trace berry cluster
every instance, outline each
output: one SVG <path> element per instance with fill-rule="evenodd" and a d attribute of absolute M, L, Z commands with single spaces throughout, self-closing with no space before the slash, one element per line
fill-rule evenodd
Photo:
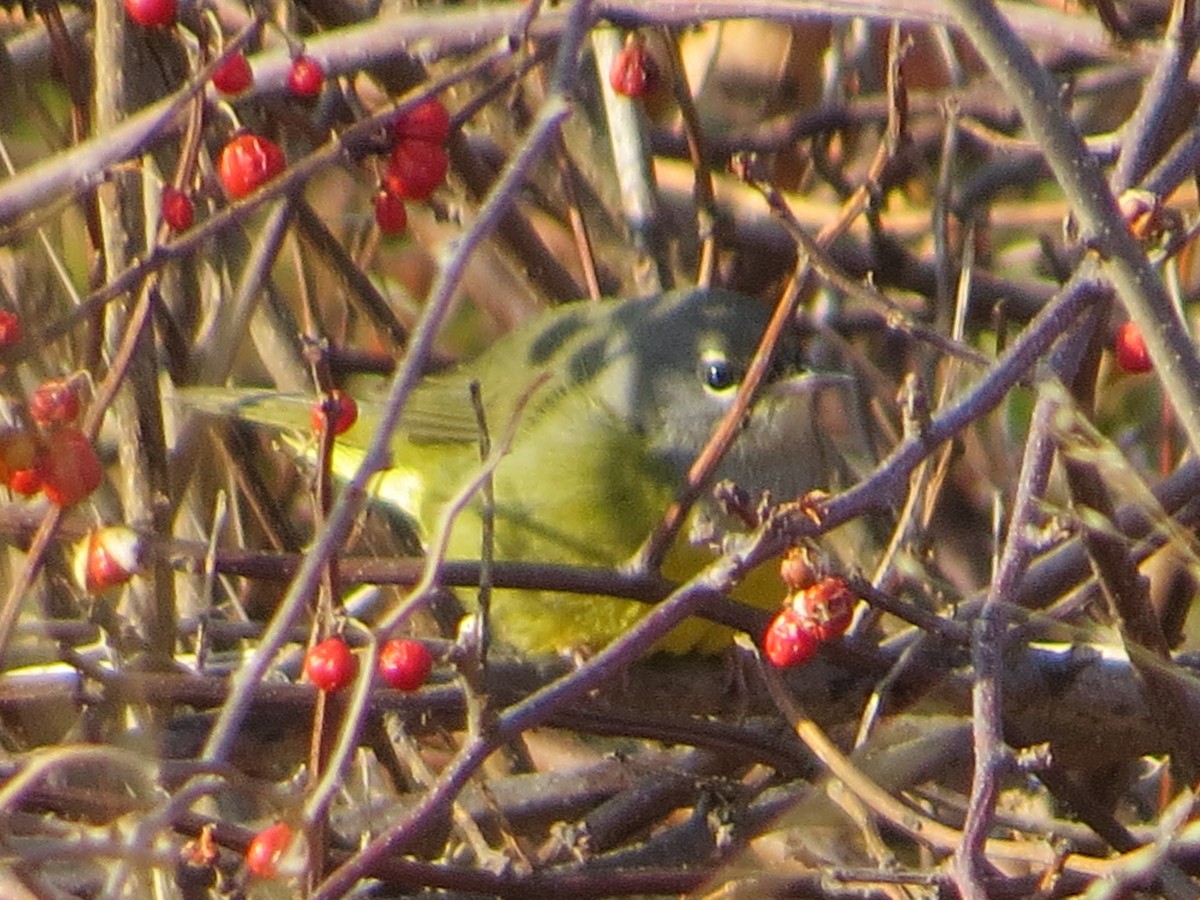
<path fill-rule="evenodd" d="M 428 648 L 421 642 L 409 639 L 392 639 L 383 644 L 380 651 L 377 668 L 378 675 L 387 685 L 397 690 L 412 691 L 422 687 L 432 670 L 433 658 Z M 332 693 L 345 689 L 358 674 L 358 660 L 342 636 L 333 636 L 314 644 L 305 655 L 304 677 L 321 692 Z M 260 879 L 273 879 L 281 874 L 280 863 L 297 838 L 293 828 L 284 822 L 276 822 L 257 833 L 247 847 L 244 856 L 247 872 Z"/>
<path fill-rule="evenodd" d="M 392 639 L 383 644 L 378 658 L 377 671 L 381 679 L 389 686 L 397 690 L 412 691 L 422 686 L 432 672 L 433 658 L 427 647 L 421 642 L 409 639 Z M 328 693 L 334 693 L 347 687 L 358 673 L 358 661 L 342 636 L 333 636 L 313 645 L 305 655 L 304 677 L 319 690 Z"/>
<path fill-rule="evenodd" d="M 29 414 L 35 426 L 10 428 L 0 431 L 0 481 L 14 493 L 24 496 L 32 496 L 41 492 L 54 504 L 64 507 L 74 505 L 89 496 L 100 484 L 104 471 L 90 441 L 75 424 L 80 410 L 77 383 L 70 379 L 52 379 L 37 388 L 29 400 Z"/>
<path fill-rule="evenodd" d="M 222 150 L 218 163 L 218 175 L 227 194 L 232 200 L 244 197 L 282 172 L 286 164 L 283 152 L 274 142 L 255 134 L 243 133 L 234 137 Z M 211 75 L 212 86 L 223 96 L 234 97 L 248 91 L 254 84 L 254 72 L 244 52 L 239 49 L 226 56 Z M 309 99 L 319 96 L 324 87 L 325 73 L 320 61 L 298 52 L 293 58 L 286 82 L 289 90 L 296 98 Z M 127 16 L 144 27 L 163 28 L 175 26 L 178 0 L 124 0 Z M 163 191 L 161 202 L 162 219 L 172 231 L 181 232 L 191 227 L 194 221 L 194 202 L 187 192 L 175 186 L 166 186 Z"/>
<path fill-rule="evenodd" d="M 406 201 L 425 201 L 444 181 L 450 163 L 444 146 L 450 131 L 450 117 L 440 100 L 430 99 L 400 116 L 394 123 L 390 153 L 374 202 L 375 219 L 382 234 L 402 234 L 407 228 Z M 270 139 L 244 130 L 233 137 L 220 152 L 216 171 L 227 196 L 232 200 L 244 198 L 284 171 L 287 161 L 281 148 Z M 254 84 L 254 71 L 244 52 L 237 50 L 225 57 L 210 77 L 214 88 L 224 97 L 235 97 L 248 91 Z M 322 94 L 326 71 L 317 59 L 298 52 L 293 58 L 285 84 L 296 98 L 311 99 Z M 172 28 L 176 22 L 179 0 L 123 0 L 128 17 L 146 28 Z M 174 186 L 164 188 L 161 206 L 163 222 L 174 232 L 186 231 L 194 222 L 194 203 L 186 191 Z"/>
<path fill-rule="evenodd" d="M 407 228 L 407 216 L 404 201 L 425 201 L 444 181 L 450 164 L 444 145 L 450 133 L 450 117 L 444 105 L 434 97 L 401 115 L 395 122 L 392 131 L 392 146 L 380 188 L 375 198 L 375 217 L 380 230 L 386 234 L 400 234 Z"/>
<path fill-rule="evenodd" d="M 816 577 L 802 550 L 793 550 L 782 560 L 781 573 L 792 592 L 786 599 L 782 608 L 766 629 L 762 641 L 764 654 L 770 663 L 780 668 L 798 666 L 808 661 L 823 643 L 841 638 L 850 624 L 855 598 L 843 578 L 836 576 Z"/>

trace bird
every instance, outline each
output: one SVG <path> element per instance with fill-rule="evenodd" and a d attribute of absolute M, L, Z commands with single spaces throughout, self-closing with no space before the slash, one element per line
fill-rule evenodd
<path fill-rule="evenodd" d="M 427 541 L 447 503 L 479 469 L 480 427 L 469 393 L 474 381 L 492 434 L 515 422 L 512 444 L 494 471 L 494 559 L 617 568 L 629 560 L 685 482 L 687 471 L 734 400 L 772 312 L 768 304 L 727 289 L 706 287 L 665 292 L 648 297 L 569 302 L 540 313 L 494 341 L 481 355 L 449 371 L 425 377 L 410 395 L 392 439 L 390 464 L 369 485 L 371 497 L 402 517 Z M 847 384 L 848 376 L 804 369 L 799 330 L 788 327 L 778 343 L 758 397 L 714 475 L 758 496 L 788 499 L 828 486 L 839 465 L 839 453 L 817 420 L 815 403 L 821 390 Z M 523 655 L 597 651 L 632 627 L 649 608 L 636 600 L 549 590 L 495 589 L 489 606 L 492 636 Z M 314 397 L 251 389 L 200 386 L 183 392 L 184 404 L 207 414 L 228 415 L 285 431 L 292 448 L 311 459 L 317 451 L 309 422 Z M 357 423 L 334 441 L 331 467 L 336 477 L 349 478 L 358 468 L 383 409 L 381 399 L 359 398 Z M 699 521 L 717 521 L 721 514 L 712 499 L 704 499 L 665 560 L 662 574 L 680 580 L 695 574 L 713 555 L 687 540 Z M 674 653 L 715 653 L 728 646 L 733 634 L 727 627 L 692 618 L 676 627 L 654 649 Z M 449 537 L 447 559 L 478 559 L 482 544 L 482 505 L 476 500 L 457 517 Z M 781 601 L 781 591 L 749 600 L 766 608 Z"/>

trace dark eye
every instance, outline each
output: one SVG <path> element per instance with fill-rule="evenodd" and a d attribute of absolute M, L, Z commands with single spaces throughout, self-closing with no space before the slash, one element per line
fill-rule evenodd
<path fill-rule="evenodd" d="M 701 361 L 701 377 L 706 386 L 713 391 L 723 392 L 735 387 L 739 384 L 742 376 L 741 370 L 727 360 L 721 359 Z"/>

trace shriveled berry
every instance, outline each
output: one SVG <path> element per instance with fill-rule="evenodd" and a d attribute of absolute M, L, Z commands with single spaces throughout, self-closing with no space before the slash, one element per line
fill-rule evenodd
<path fill-rule="evenodd" d="M 185 231 L 194 223 L 194 205 L 187 193 L 171 185 L 166 185 L 163 189 L 161 201 L 161 214 L 168 227 L 177 232 Z"/>
<path fill-rule="evenodd" d="M 399 198 L 417 201 L 426 200 L 443 182 L 447 174 L 449 163 L 446 151 L 440 145 L 422 140 L 405 140 L 398 143 L 393 149 L 383 177 L 385 189 Z"/>
<path fill-rule="evenodd" d="M 811 628 L 809 622 L 801 618 L 790 607 L 782 609 L 770 623 L 763 636 L 763 650 L 768 662 L 779 668 L 786 668 L 800 665 L 808 661 L 816 652 L 821 642 Z"/>
<path fill-rule="evenodd" d="M 322 433 L 325 429 L 327 421 L 332 421 L 332 434 L 337 435 L 343 434 L 352 427 L 357 419 L 358 410 L 356 401 L 349 395 L 339 389 L 333 389 L 325 396 L 315 401 L 311 409 L 311 422 L 314 432 Z"/>
<path fill-rule="evenodd" d="M 1153 365 L 1140 328 L 1133 321 L 1127 321 L 1120 326 L 1117 332 L 1113 347 L 1118 366 L 1127 373 L 1138 374 L 1152 371 Z"/>
<path fill-rule="evenodd" d="M 252 839 L 245 852 L 245 860 L 248 871 L 256 877 L 267 879 L 274 878 L 278 873 L 278 863 L 294 837 L 292 830 L 286 823 L 276 823 L 262 830 Z"/>
<path fill-rule="evenodd" d="M 374 200 L 374 211 L 377 224 L 381 232 L 391 235 L 402 234 L 407 228 L 407 213 L 405 205 L 402 199 L 386 190 L 381 190 L 376 193 Z"/>
<path fill-rule="evenodd" d="M 380 650 L 377 669 L 384 681 L 391 687 L 399 690 L 410 691 L 415 690 L 424 684 L 432 670 L 433 662 L 431 653 L 423 643 L 408 639 L 393 639 L 386 642 Z"/>
<path fill-rule="evenodd" d="M 177 14 L 177 0 L 124 0 L 124 7 L 128 16 L 136 23 L 145 27 L 166 27 L 174 24 Z"/>
<path fill-rule="evenodd" d="M 226 192 L 233 199 L 245 197 L 267 182 L 282 173 L 286 167 L 286 159 L 278 145 L 266 138 L 252 133 L 243 133 L 230 140 L 221 151 L 218 161 L 218 174 Z"/>
<path fill-rule="evenodd" d="M 0 348 L 8 347 L 16 344 L 22 339 L 23 331 L 21 320 L 17 313 L 6 310 L 0 310 Z"/>
<path fill-rule="evenodd" d="M 207 890 L 215 886 L 217 878 L 217 864 L 220 858 L 220 852 L 213 836 L 217 824 L 209 822 L 203 825 L 197 837 L 184 843 L 176 857 L 175 882 L 180 891 L 180 896 L 189 897 L 210 896 Z"/>
<path fill-rule="evenodd" d="M 290 91 L 295 96 L 309 98 L 318 96 L 322 90 L 325 78 L 325 73 L 323 68 L 317 60 L 309 56 L 301 55 L 294 58 L 288 73 L 287 84 Z"/>
<path fill-rule="evenodd" d="M 41 490 L 42 481 L 41 472 L 41 460 L 43 453 L 41 444 L 35 435 L 19 429 L 2 429 L 0 433 L 0 481 L 9 487 L 13 492 L 23 496 L 30 496 Z"/>
<path fill-rule="evenodd" d="M 393 133 L 396 141 L 400 142 L 408 139 L 425 141 L 441 145 L 447 140 L 450 129 L 450 117 L 444 105 L 436 98 L 430 98 L 402 115 L 394 122 Z"/>
<path fill-rule="evenodd" d="M 47 427 L 74 422 L 79 415 L 80 403 L 76 382 L 69 378 L 56 378 L 44 382 L 35 389 L 29 400 L 29 411 L 32 418 L 39 425 Z"/>
<path fill-rule="evenodd" d="M 103 476 L 103 471 L 98 457 L 91 443 L 83 433 L 73 426 L 63 426 L 52 431 L 46 436 L 44 458 L 41 468 L 43 492 L 52 503 L 64 507 L 72 506 L 89 496 L 99 485 Z"/>
<path fill-rule="evenodd" d="M 810 558 L 808 548 L 801 546 L 792 546 L 786 553 L 781 561 L 780 568 L 780 575 L 787 587 L 793 591 L 802 589 L 813 584 L 816 579 L 816 572 Z"/>
<path fill-rule="evenodd" d="M 1117 199 L 1118 208 L 1123 219 L 1134 238 L 1140 241 L 1148 241 L 1159 237 L 1164 230 L 1167 218 L 1159 196 L 1151 191 L 1135 188 L 1124 191 Z"/>
<path fill-rule="evenodd" d="M 616 93 L 632 98 L 642 97 L 655 86 L 657 78 L 657 67 L 652 58 L 647 54 L 644 41 L 638 35 L 630 35 L 621 51 L 614 57 L 609 73 L 610 84 Z"/>
<path fill-rule="evenodd" d="M 253 83 L 253 74 L 250 64 L 242 51 L 238 51 L 228 56 L 221 64 L 212 75 L 212 82 L 218 91 L 227 95 L 236 95 L 248 89 Z"/>
<path fill-rule="evenodd" d="M 321 691 L 332 693 L 340 690 L 352 682 L 357 672 L 357 660 L 344 640 L 339 637 L 331 637 L 315 645 L 307 651 L 305 660 L 304 671 L 306 678 Z"/>
<path fill-rule="evenodd" d="M 821 641 L 832 640 L 844 634 L 851 621 L 855 599 L 844 579 L 834 576 L 823 578 L 815 584 L 796 593 L 791 600 L 792 610 L 801 618 L 806 620 L 812 633 Z"/>

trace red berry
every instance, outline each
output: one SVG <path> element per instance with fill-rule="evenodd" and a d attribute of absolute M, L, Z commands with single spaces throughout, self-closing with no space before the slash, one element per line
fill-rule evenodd
<path fill-rule="evenodd" d="M 22 339 L 23 331 L 20 318 L 16 313 L 5 310 L 0 310 L 0 348 L 8 347 L 16 344 Z"/>
<path fill-rule="evenodd" d="M 375 218 L 381 233 L 392 235 L 401 234 L 407 229 L 407 212 L 402 199 L 386 190 L 380 190 L 375 194 L 374 205 Z"/>
<path fill-rule="evenodd" d="M 393 149 L 383 179 L 386 190 L 399 198 L 417 201 L 426 200 L 445 179 L 449 164 L 446 152 L 441 145 L 422 140 L 402 140 Z"/>
<path fill-rule="evenodd" d="M 336 692 L 349 685 L 357 673 L 357 661 L 344 640 L 339 637 L 331 637 L 311 647 L 305 657 L 304 672 L 308 680 L 320 690 L 329 693 Z"/>
<path fill-rule="evenodd" d="M 177 9 L 177 0 L 124 0 L 124 5 L 127 15 L 137 23 L 145 27 L 168 26 L 173 25 L 176 19 Z"/>
<path fill-rule="evenodd" d="M 141 536 L 123 524 L 95 529 L 77 546 L 74 569 L 77 580 L 89 594 L 99 593 L 109 588 L 127 583 L 137 571 L 140 565 L 143 546 Z"/>
<path fill-rule="evenodd" d="M 378 670 L 382 678 L 390 687 L 405 691 L 412 691 L 423 685 L 431 672 L 433 664 L 432 655 L 422 642 L 406 639 L 393 639 L 386 642 L 381 649 L 378 661 Z"/>
<path fill-rule="evenodd" d="M 310 98 L 319 95 L 323 87 L 325 76 L 324 70 L 320 63 L 311 57 L 301 55 L 294 58 L 290 67 L 287 80 L 288 87 L 292 94 L 301 97 Z"/>
<path fill-rule="evenodd" d="M 45 441 L 44 461 L 41 468 L 43 492 L 51 502 L 62 507 L 72 506 L 89 496 L 101 483 L 103 472 L 99 459 L 91 443 L 82 432 L 72 426 L 62 426 L 50 432 Z"/>
<path fill-rule="evenodd" d="M 450 129 L 450 117 L 444 105 L 436 98 L 431 98 L 401 115 L 395 122 L 393 131 L 396 142 L 401 142 L 407 139 L 421 140 L 437 144 L 443 144 L 448 137 Z"/>
<path fill-rule="evenodd" d="M 185 192 L 170 185 L 163 187 L 161 202 L 161 212 L 163 219 L 172 230 L 178 232 L 184 231 L 192 226 L 194 219 L 194 207 L 191 199 Z"/>
<path fill-rule="evenodd" d="M 333 389 L 324 397 L 314 402 L 311 408 L 311 422 L 313 430 L 318 433 L 323 432 L 327 421 L 332 419 L 334 435 L 341 435 L 351 428 L 357 419 L 358 411 L 356 401 L 349 395 L 339 389 Z"/>
<path fill-rule="evenodd" d="M 1114 350 L 1118 366 L 1125 372 L 1137 374 L 1149 372 L 1153 367 L 1143 336 L 1138 326 L 1133 321 L 1127 321 L 1121 325 L 1117 332 L 1114 344 Z"/>
<path fill-rule="evenodd" d="M 795 614 L 806 622 L 810 631 L 821 641 L 832 640 L 844 634 L 851 621 L 855 598 L 843 579 L 838 577 L 825 577 L 815 584 L 795 594 L 791 600 L 791 607 Z"/>
<path fill-rule="evenodd" d="M 250 873 L 261 878 L 274 878 L 278 872 L 278 863 L 291 842 L 293 835 L 292 829 L 286 823 L 276 823 L 259 832 L 251 841 L 245 852 L 245 862 Z"/>
<path fill-rule="evenodd" d="M 784 608 L 772 621 L 764 634 L 763 641 L 764 654 L 770 663 L 780 669 L 801 665 L 814 655 L 820 644 L 820 640 L 811 629 L 808 622 L 800 617 L 791 608 Z"/>
<path fill-rule="evenodd" d="M 286 160 L 282 151 L 274 142 L 253 133 L 243 133 L 230 140 L 222 150 L 218 160 L 218 174 L 227 194 L 234 199 L 245 197 L 262 185 L 282 173 L 286 166 Z"/>
<path fill-rule="evenodd" d="M 37 424 L 46 427 L 73 422 L 78 417 L 80 406 L 79 398 L 74 382 L 66 377 L 46 381 L 35 390 L 30 398 L 29 405 L 30 415 Z"/>
<path fill-rule="evenodd" d="M 226 58 L 218 67 L 212 76 L 212 83 L 221 94 L 236 95 L 248 89 L 253 83 L 253 73 L 250 65 L 242 51 L 237 51 Z"/>
<path fill-rule="evenodd" d="M 654 87 L 657 77 L 657 67 L 653 60 L 646 52 L 644 41 L 636 35 L 631 35 L 620 52 L 614 57 L 609 74 L 610 84 L 616 93 L 633 98 L 641 97 Z"/>

